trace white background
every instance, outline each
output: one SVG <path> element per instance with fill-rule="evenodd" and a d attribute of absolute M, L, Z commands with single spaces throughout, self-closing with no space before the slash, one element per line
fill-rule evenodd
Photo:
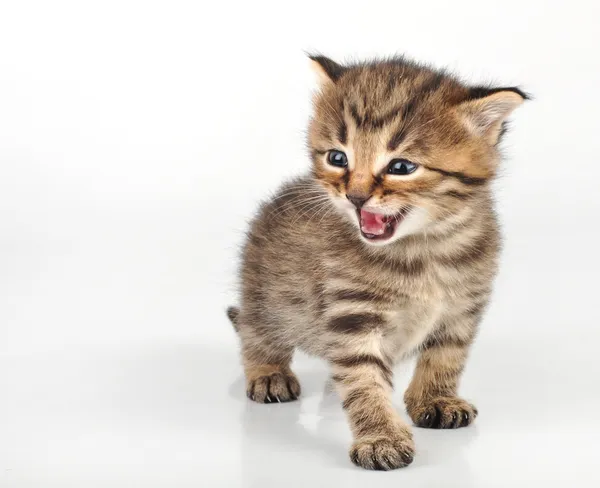
<path fill-rule="evenodd" d="M 436 487 L 599 486 L 598 445 L 600 432 L 598 270 L 600 65 L 597 2 L 483 1 L 422 2 L 382 1 L 288 2 L 4 1 L 0 5 L 0 487 L 190 486 L 227 487 L 413 486 Z M 536 97 L 515 113 L 512 132 L 506 137 L 506 157 L 497 195 L 507 241 L 495 297 L 465 374 L 462 391 L 481 410 L 477 423 L 466 430 L 444 432 L 415 429 L 418 453 L 410 468 L 390 473 L 363 473 L 346 458 L 350 435 L 335 396 L 324 392 L 327 369 L 321 361 L 299 357 L 296 368 L 305 391 L 301 403 L 269 406 L 249 405 L 244 395 L 235 337 L 223 311 L 235 298 L 235 266 L 246 223 L 257 203 L 286 178 L 308 168 L 303 139 L 314 81 L 303 50 L 318 50 L 338 60 L 400 53 L 454 69 L 470 80 L 520 84 Z M 411 367 L 399 367 L 395 402 L 403 412 L 402 395 Z"/>

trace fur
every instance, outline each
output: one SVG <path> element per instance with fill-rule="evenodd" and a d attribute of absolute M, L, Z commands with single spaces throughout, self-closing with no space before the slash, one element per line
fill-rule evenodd
<path fill-rule="evenodd" d="M 228 314 L 239 334 L 249 398 L 258 402 L 291 401 L 300 396 L 300 385 L 290 366 L 295 348 L 328 360 L 354 436 L 349 458 L 362 468 L 387 470 L 409 465 L 415 454 L 410 427 L 401 420 L 390 401 L 394 363 L 418 353 L 415 375 L 404 397 L 407 410 L 415 425 L 430 428 L 457 428 L 469 425 L 478 414 L 474 406 L 457 396 L 459 379 L 492 290 L 500 246 L 500 236 L 490 186 L 499 165 L 498 143 L 507 115 L 527 97 L 519 88 L 470 87 L 451 75 L 401 58 L 343 66 L 322 56 L 311 57 L 322 84 L 314 99 L 314 114 L 309 127 L 308 145 L 312 160 L 311 174 L 283 185 L 273 199 L 264 203 L 250 225 L 241 260 L 241 308 L 229 308 Z M 360 232 L 357 214 L 348 197 L 361 197 L 372 210 L 389 214 L 407 208 L 411 209 L 390 240 L 382 243 L 371 242 Z M 420 165 L 414 174 L 399 178 L 386 173 L 388 162 L 401 157 Z M 349 156 L 347 169 L 328 165 L 327 153 L 337 149 Z"/>

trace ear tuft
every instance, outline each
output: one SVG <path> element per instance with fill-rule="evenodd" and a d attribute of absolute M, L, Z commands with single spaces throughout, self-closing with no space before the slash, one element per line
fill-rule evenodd
<path fill-rule="evenodd" d="M 491 88 L 477 87 L 470 90 L 470 98 L 466 101 L 457 106 L 457 110 L 460 116 L 472 132 L 485 138 L 492 144 L 496 144 L 501 136 L 503 131 L 503 125 L 509 115 L 526 100 L 531 98 L 527 94 L 518 88 L 514 87 L 504 88 Z"/>
<path fill-rule="evenodd" d="M 524 91 L 519 87 L 515 86 L 511 87 L 497 87 L 481 86 L 478 86 L 470 88 L 469 93 L 469 100 L 473 100 L 477 99 L 484 98 L 490 95 L 501 92 L 512 92 L 520 96 L 524 100 L 531 100 L 534 98 L 532 96 Z"/>
<path fill-rule="evenodd" d="M 326 57 L 318 54 L 308 54 L 313 69 L 317 74 L 322 86 L 328 83 L 334 83 L 343 75 L 346 70 L 345 67 Z"/>

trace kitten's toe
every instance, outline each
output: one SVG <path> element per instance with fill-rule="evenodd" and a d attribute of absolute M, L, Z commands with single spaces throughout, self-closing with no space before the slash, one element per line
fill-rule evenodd
<path fill-rule="evenodd" d="M 478 414 L 477 409 L 471 404 L 457 397 L 439 397 L 426 400 L 414 405 L 408 406 L 408 412 L 416 426 L 425 428 L 444 429 L 453 429 L 468 426 L 473 422 Z"/>
<path fill-rule="evenodd" d="M 279 403 L 292 401 L 297 399 L 301 392 L 300 385 L 295 375 L 291 372 L 275 372 L 268 375 L 260 376 L 254 379 L 247 381 L 247 395 L 250 399 L 259 403 Z"/>
<path fill-rule="evenodd" d="M 359 439 L 354 443 L 350 451 L 350 457 L 353 463 L 362 468 L 372 470 L 390 470 L 405 467 L 413 462 L 415 448 L 411 436 L 402 436 L 397 438 L 389 437 L 383 437 Z"/>

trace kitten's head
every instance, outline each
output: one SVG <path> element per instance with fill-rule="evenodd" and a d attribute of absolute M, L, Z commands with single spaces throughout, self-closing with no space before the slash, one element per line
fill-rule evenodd
<path fill-rule="evenodd" d="M 487 191 L 489 181 L 494 177 L 499 159 L 497 146 L 509 114 L 528 97 L 518 88 L 469 87 L 446 73 L 412 63 L 402 58 L 343 66 L 323 56 L 311 56 L 312 63 L 320 78 L 320 89 L 314 100 L 314 113 L 309 132 L 309 146 L 312 155 L 314 176 L 327 190 L 336 206 L 354 222 L 364 241 L 376 245 L 388 244 L 404 236 L 428 230 L 434 232 L 453 220 L 457 223 L 465 211 L 477 201 L 477 196 Z"/>

